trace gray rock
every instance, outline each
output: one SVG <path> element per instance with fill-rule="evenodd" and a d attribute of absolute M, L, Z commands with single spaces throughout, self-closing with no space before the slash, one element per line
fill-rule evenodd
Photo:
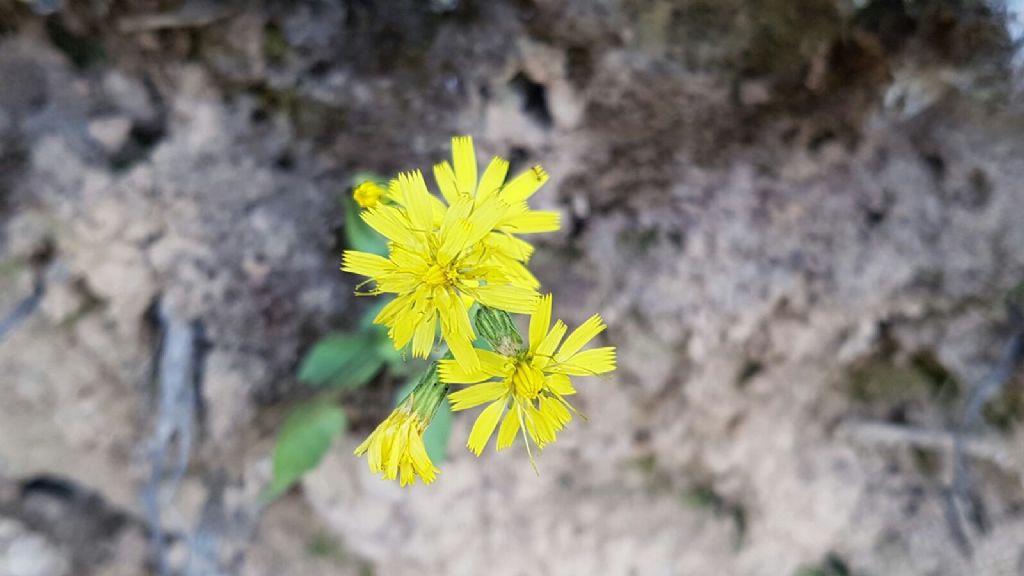
<path fill-rule="evenodd" d="M 66 576 L 71 574 L 70 561 L 60 550 L 42 536 L 27 529 L 17 521 L 8 518 L 0 517 L 0 576 Z"/>

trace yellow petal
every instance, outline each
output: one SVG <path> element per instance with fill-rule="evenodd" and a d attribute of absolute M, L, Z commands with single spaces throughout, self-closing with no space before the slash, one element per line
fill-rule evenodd
<path fill-rule="evenodd" d="M 603 347 L 584 351 L 577 354 L 565 362 L 552 363 L 545 370 L 554 373 L 582 376 L 595 375 L 613 371 L 616 367 L 616 355 L 614 347 Z"/>
<path fill-rule="evenodd" d="M 463 220 L 441 230 L 441 243 L 438 253 L 438 261 L 442 266 L 446 266 L 456 258 L 467 246 L 474 231 L 473 223 L 467 220 Z"/>
<path fill-rule="evenodd" d="M 509 258 L 525 262 L 530 258 L 534 251 L 533 245 L 521 239 L 515 237 L 505 232 L 494 232 L 486 237 L 485 241 L 489 248 Z"/>
<path fill-rule="evenodd" d="M 429 195 L 432 212 L 432 219 L 434 227 L 440 226 L 444 219 L 447 212 L 447 206 L 444 201 L 432 194 Z"/>
<path fill-rule="evenodd" d="M 528 233 L 539 233 L 557 231 L 560 227 L 560 213 L 552 211 L 543 211 L 532 210 L 519 214 L 507 216 L 500 222 L 499 229 L 511 233 L 525 234 Z"/>
<path fill-rule="evenodd" d="M 468 439 L 467 446 L 475 455 L 479 456 L 482 452 L 493 433 L 498 421 L 504 408 L 504 402 L 498 401 L 485 408 L 477 419 L 472 428 Z"/>
<path fill-rule="evenodd" d="M 450 205 L 454 204 L 459 197 L 459 193 L 455 179 L 455 174 L 450 164 L 446 161 L 435 165 L 433 169 L 435 180 L 446 202 Z"/>
<path fill-rule="evenodd" d="M 449 394 L 449 398 L 453 411 L 459 411 L 475 407 L 485 403 L 496 401 L 506 396 L 508 392 L 508 386 L 502 381 L 496 382 L 488 382 L 470 385 L 465 388 Z"/>
<path fill-rule="evenodd" d="M 564 374 L 548 374 L 546 377 L 545 383 L 548 389 L 561 396 L 567 396 L 576 394 L 576 390 L 573 386 L 569 377 Z"/>
<path fill-rule="evenodd" d="M 521 202 L 526 200 L 534 194 L 548 179 L 548 175 L 544 169 L 539 165 L 535 165 L 531 169 L 520 174 L 507 184 L 500 194 L 501 198 L 510 204 Z"/>
<path fill-rule="evenodd" d="M 398 315 L 391 321 L 389 328 L 389 335 L 393 341 L 396 349 L 402 349 L 407 345 L 414 335 L 420 319 L 418 315 L 412 313 L 408 314 Z"/>
<path fill-rule="evenodd" d="M 407 460 L 403 460 L 400 464 L 400 485 L 404 487 L 415 483 L 415 475 L 411 461 Z"/>
<path fill-rule="evenodd" d="M 374 324 L 389 326 L 397 316 L 407 313 L 414 303 L 414 299 L 411 293 L 397 296 L 383 307 L 374 319 Z"/>
<path fill-rule="evenodd" d="M 606 326 L 599 314 L 594 314 L 583 323 L 569 335 L 555 357 L 556 361 L 562 361 L 567 360 L 577 353 L 580 349 L 605 330 Z"/>
<path fill-rule="evenodd" d="M 541 284 L 540 282 L 523 263 L 508 258 L 503 255 L 496 254 L 492 254 L 491 258 L 495 263 L 503 268 L 503 271 L 507 277 L 509 284 L 528 290 L 535 291 L 540 288 Z M 390 288 L 390 282 L 386 285 Z"/>
<path fill-rule="evenodd" d="M 405 245 L 411 245 L 417 242 L 408 226 L 408 222 L 404 218 L 399 210 L 390 206 L 380 206 L 360 212 L 360 216 L 369 226 L 392 242 Z"/>
<path fill-rule="evenodd" d="M 562 402 L 552 397 L 541 397 L 539 403 L 539 410 L 544 413 L 547 420 L 556 432 L 562 429 L 572 418 L 571 414 Z"/>
<path fill-rule="evenodd" d="M 530 352 L 534 352 L 546 335 L 550 326 L 552 311 L 552 304 L 553 300 L 551 294 L 546 294 L 539 297 L 536 307 L 531 316 L 529 326 L 529 348 Z"/>
<path fill-rule="evenodd" d="M 400 204 L 401 202 L 401 194 L 400 185 L 397 178 L 391 178 L 388 182 L 384 198 L 392 202 Z"/>
<path fill-rule="evenodd" d="M 497 353 L 486 350 L 476 349 L 476 352 L 482 366 L 482 370 L 494 376 L 505 376 L 511 373 L 514 368 L 510 359 Z"/>
<path fill-rule="evenodd" d="M 486 285 L 478 288 L 474 291 L 474 295 L 481 304 L 513 313 L 528 314 L 534 310 L 538 296 L 535 291 L 509 285 Z"/>
<path fill-rule="evenodd" d="M 452 137 L 452 150 L 456 182 L 460 193 L 472 195 L 475 193 L 477 181 L 477 165 L 472 138 L 468 136 Z"/>
<path fill-rule="evenodd" d="M 472 339 L 475 335 L 468 313 L 468 305 L 455 290 L 439 288 L 434 291 L 433 297 L 441 315 L 442 327 L 446 333 Z"/>
<path fill-rule="evenodd" d="M 414 274 L 402 271 L 396 272 L 374 278 L 377 292 L 401 294 L 413 291 L 422 283 L 421 275 Z M 518 279 L 514 282 L 521 282 Z"/>
<path fill-rule="evenodd" d="M 429 263 L 421 252 L 409 246 L 393 244 L 389 254 L 389 258 L 394 264 L 397 270 L 419 276 L 423 276 L 429 267 Z"/>
<path fill-rule="evenodd" d="M 341 269 L 344 271 L 374 278 L 384 276 L 395 271 L 396 267 L 390 260 L 375 254 L 351 250 L 347 250 L 343 252 Z"/>
<path fill-rule="evenodd" d="M 417 325 L 414 333 L 412 351 L 414 357 L 425 358 L 429 357 L 436 335 L 436 312 L 432 312 L 421 320 Z"/>
<path fill-rule="evenodd" d="M 426 450 L 422 436 L 417 434 L 410 438 L 409 449 L 408 454 L 415 472 L 423 479 L 424 484 L 429 484 L 434 481 L 437 473 L 437 469 L 432 463 Z"/>
<path fill-rule="evenodd" d="M 402 454 L 405 448 L 405 441 L 408 433 L 400 429 L 408 425 L 402 424 L 399 430 L 394 430 L 388 429 L 385 438 L 385 442 L 389 442 L 387 458 L 384 469 L 384 475 L 386 479 L 393 480 L 397 478 Z"/>
<path fill-rule="evenodd" d="M 485 371 L 481 368 L 477 370 L 468 370 L 456 361 L 452 359 L 444 359 L 439 362 L 439 371 L 441 382 L 448 384 L 475 384 L 491 378 L 492 375 Z"/>
<path fill-rule="evenodd" d="M 545 415 L 530 404 L 524 405 L 524 415 L 527 431 L 536 444 L 542 448 L 556 439 L 556 434 L 550 422 L 546 419 Z"/>
<path fill-rule="evenodd" d="M 468 370 L 454 359 L 444 359 L 439 361 L 439 367 L 442 382 L 450 384 L 470 384 L 480 382 L 492 377 L 505 377 L 514 369 L 509 359 L 497 353 L 486 350 L 474 349 L 480 364 L 478 369 Z"/>
<path fill-rule="evenodd" d="M 370 448 L 368 458 L 368 464 L 371 472 L 378 474 L 382 472 L 383 468 L 383 452 L 381 439 L 374 434 L 370 439 Z"/>
<path fill-rule="evenodd" d="M 433 211 L 431 205 L 430 194 L 420 171 L 415 171 L 399 174 L 399 180 L 404 198 L 404 204 L 411 222 L 415 230 L 422 231 L 432 230 L 433 224 Z"/>
<path fill-rule="evenodd" d="M 474 202 L 472 197 L 465 195 L 461 195 L 454 198 L 450 203 L 441 224 L 441 234 L 444 234 L 447 229 L 457 223 L 461 223 L 469 219 L 473 210 Z"/>
<path fill-rule="evenodd" d="M 458 336 L 447 334 L 444 337 L 447 344 L 454 357 L 455 361 L 463 365 L 468 372 L 480 369 L 478 357 L 473 352 L 472 341 L 467 337 Z"/>
<path fill-rule="evenodd" d="M 470 323 L 466 306 L 458 296 L 446 290 L 436 290 L 434 296 L 441 319 L 442 335 L 454 357 L 469 373 L 480 369 L 480 362 L 472 345 L 472 341 L 475 336 Z"/>
<path fill-rule="evenodd" d="M 534 356 L 543 359 L 552 357 L 553 353 L 567 330 L 567 326 L 560 320 L 558 320 L 544 338 L 534 351 Z"/>
<path fill-rule="evenodd" d="M 508 205 L 496 199 L 478 205 L 472 214 L 471 221 L 473 225 L 473 232 L 468 241 L 471 244 L 476 244 L 492 232 L 506 213 L 508 209 Z"/>
<path fill-rule="evenodd" d="M 503 420 L 499 430 L 496 445 L 496 449 L 499 451 L 511 446 L 520 428 L 519 409 L 515 406 L 508 411 Z"/>
<path fill-rule="evenodd" d="M 507 161 L 499 157 L 494 157 L 485 170 L 482 176 L 478 187 L 477 194 L 477 199 L 486 199 L 497 195 L 505 180 L 509 166 Z"/>

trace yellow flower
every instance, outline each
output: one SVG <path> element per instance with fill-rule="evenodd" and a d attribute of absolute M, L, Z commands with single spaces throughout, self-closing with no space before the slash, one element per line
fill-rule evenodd
<path fill-rule="evenodd" d="M 361 183 L 353 190 L 353 198 L 361 208 L 371 208 L 375 207 L 380 203 L 382 198 L 386 195 L 386 190 L 375 182 L 367 180 Z"/>
<path fill-rule="evenodd" d="M 511 278 L 523 286 L 535 289 L 541 284 L 525 265 L 534 251 L 533 246 L 515 235 L 557 231 L 560 227 L 559 212 L 530 210 L 527 202 L 548 179 L 548 174 L 540 165 L 536 165 L 506 183 L 509 162 L 494 156 L 478 180 L 478 165 L 472 138 L 468 136 L 452 137 L 452 162 L 445 161 L 435 165 L 433 169 L 435 180 L 444 198 L 444 203 L 434 196 L 430 197 L 430 208 L 434 225 L 439 226 L 444 219 L 447 210 L 469 199 L 475 211 L 495 202 L 505 204 L 505 211 L 492 230 L 481 240 L 493 264 L 502 267 Z M 388 191 L 382 196 L 402 208 L 408 207 L 398 178 L 389 183 Z"/>
<path fill-rule="evenodd" d="M 469 369 L 479 369 L 479 363 L 472 347 L 474 333 L 467 310 L 475 302 L 509 312 L 528 313 L 534 308 L 538 295 L 535 288 L 493 261 L 483 240 L 507 213 L 508 206 L 498 199 L 475 206 L 472 197 L 460 198 L 447 209 L 441 208 L 443 218 L 435 225 L 435 204 L 441 201 L 429 194 L 421 173 L 416 171 L 399 175 L 396 193 L 403 207 L 383 205 L 363 211 L 361 215 L 365 222 L 389 240 L 390 253 L 387 258 L 359 251 L 344 251 L 342 270 L 369 277 L 376 285 L 368 294 L 395 293 L 396 297 L 383 308 L 374 321 L 387 327 L 396 349 L 401 349 L 411 341 L 413 356 L 427 358 L 435 343 L 438 320 L 442 336 L 455 358 Z"/>
<path fill-rule="evenodd" d="M 560 216 L 558 212 L 531 210 L 526 203 L 548 179 L 548 173 L 538 164 L 505 183 L 509 165 L 508 160 L 494 156 L 477 182 L 477 160 L 472 138 L 468 136 L 452 137 L 452 164 L 445 161 L 434 166 L 434 176 L 440 191 L 449 205 L 453 205 L 462 198 L 471 197 L 478 206 L 497 199 L 509 206 L 492 233 L 482 239 L 495 262 L 504 267 L 515 279 L 532 288 L 539 288 L 540 283 L 524 265 L 533 253 L 533 246 L 514 235 L 557 231 L 560 227 Z"/>
<path fill-rule="evenodd" d="M 540 299 L 530 321 L 528 349 L 524 350 L 501 350 L 494 352 L 476 349 L 480 365 L 480 369 L 471 369 L 463 364 L 447 360 L 440 361 L 441 382 L 471 385 L 449 395 L 453 411 L 463 410 L 489 403 L 473 425 L 467 445 L 474 454 L 480 455 L 501 419 L 496 448 L 501 450 L 511 445 L 517 433 L 522 433 L 528 453 L 530 449 L 528 437 L 540 448 L 554 441 L 558 432 L 571 420 L 574 410 L 565 397 L 576 393 L 569 376 L 596 375 L 613 371 L 616 366 L 615 347 L 604 347 L 581 351 L 585 345 L 604 330 L 606 326 L 599 315 L 592 316 L 564 339 L 568 327 L 560 319 L 550 329 L 552 300 L 549 294 Z"/>
<path fill-rule="evenodd" d="M 405 486 L 415 483 L 416 477 L 422 478 L 424 484 L 430 484 L 439 472 L 428 456 L 423 439 L 423 434 L 428 424 L 407 406 L 403 405 L 393 411 L 390 416 L 375 429 L 366 440 L 356 448 L 355 455 L 360 456 L 368 453 L 368 463 L 371 471 L 376 474 L 381 474 L 384 479 L 393 480 L 400 477 L 400 485 Z"/>

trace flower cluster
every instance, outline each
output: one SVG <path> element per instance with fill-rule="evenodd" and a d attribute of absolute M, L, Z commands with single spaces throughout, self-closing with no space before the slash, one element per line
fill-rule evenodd
<path fill-rule="evenodd" d="M 597 375 L 615 370 L 615 348 L 581 349 L 606 328 L 599 315 L 594 315 L 566 337 L 567 327 L 561 320 L 551 325 L 552 299 L 539 293 L 540 283 L 527 267 L 535 248 L 518 235 L 555 231 L 560 225 L 558 212 L 531 210 L 527 201 L 549 178 L 538 164 L 506 182 L 509 162 L 495 156 L 478 179 L 478 165 L 471 137 L 452 138 L 452 161 L 435 164 L 432 173 L 441 197 L 431 194 L 420 171 L 401 173 L 385 187 L 373 182 L 362 183 L 352 192 L 364 222 L 388 241 L 388 256 L 350 250 L 343 252 L 342 269 L 368 278 L 356 288 L 361 295 L 394 295 L 373 321 L 386 327 L 396 349 L 411 347 L 413 357 L 430 358 L 440 337 L 451 353 L 433 365 L 427 376 L 355 452 L 369 455 L 370 470 L 406 485 L 418 476 L 429 484 L 438 472 L 424 450 L 422 435 L 450 385 L 465 386 L 449 395 L 456 412 L 487 404 L 473 426 L 467 445 L 478 456 L 498 426 L 497 450 L 507 448 L 520 433 L 532 460 L 531 442 L 539 449 L 550 443 L 576 412 L 565 398 L 576 393 L 569 376 Z M 530 315 L 528 344 L 524 346 L 510 313 Z M 488 344 L 490 349 L 473 347 L 478 338 Z"/>

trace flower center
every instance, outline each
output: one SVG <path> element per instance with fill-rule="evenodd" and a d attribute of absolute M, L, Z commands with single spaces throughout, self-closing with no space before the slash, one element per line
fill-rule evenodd
<path fill-rule="evenodd" d="M 437 264 L 433 264 L 427 271 L 422 280 L 429 286 L 449 285 L 454 284 L 457 274 L 455 270 L 451 268 L 444 268 Z"/>
<path fill-rule="evenodd" d="M 532 366 L 525 359 L 518 362 L 511 377 L 511 385 L 515 395 L 530 400 L 536 399 L 544 384 L 544 376 L 542 371 Z"/>

